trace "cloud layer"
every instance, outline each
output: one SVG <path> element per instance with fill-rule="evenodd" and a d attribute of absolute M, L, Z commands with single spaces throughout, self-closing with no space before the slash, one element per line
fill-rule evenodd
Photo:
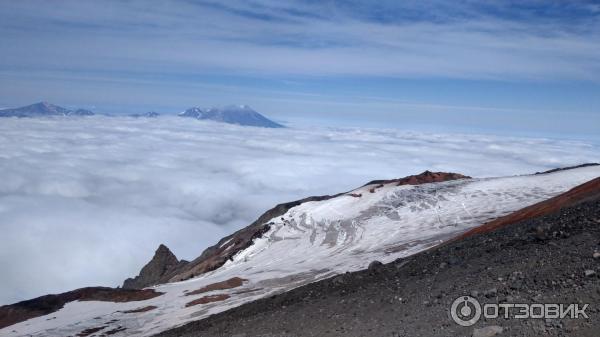
<path fill-rule="evenodd" d="M 79 119 L 3 119 L 0 123 L 0 262 L 3 286 L 0 290 L 0 304 L 89 285 L 117 285 L 126 277 L 134 275 L 151 256 L 158 244 L 165 243 L 181 258 L 191 259 L 223 236 L 248 224 L 267 209 L 278 203 L 312 195 L 336 193 L 356 187 L 370 180 L 400 177 L 428 169 L 458 172 L 478 177 L 528 173 L 555 167 L 600 160 L 600 147 L 595 143 L 459 134 L 429 134 L 403 131 L 349 128 L 339 129 L 256 129 L 171 117 L 151 119 L 97 117 Z"/>

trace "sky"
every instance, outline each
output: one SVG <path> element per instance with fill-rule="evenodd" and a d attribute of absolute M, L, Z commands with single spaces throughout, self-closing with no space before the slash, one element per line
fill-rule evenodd
<path fill-rule="evenodd" d="M 257 219 L 262 213 L 278 204 L 314 195 L 329 195 L 352 190 L 372 180 L 398 178 L 428 170 L 456 172 L 476 177 L 484 177 L 525 174 L 587 162 L 600 162 L 600 144 L 588 141 L 498 136 L 467 133 L 432 133 L 376 128 L 341 128 L 323 127 L 271 129 L 239 126 L 177 117 L 138 118 L 94 116 L 89 118 L 4 118 L 0 120 L 0 268 L 0 305 L 86 286 L 118 286 L 125 278 L 135 276 L 161 243 L 166 244 L 179 258 L 194 259 L 207 247 Z"/>
<path fill-rule="evenodd" d="M 0 1 L 0 107 L 15 107 L 45 100 L 65 107 L 81 107 L 104 113 L 139 113 L 149 111 L 174 114 L 192 106 L 206 107 L 245 103 L 276 121 L 297 125 L 392 127 L 428 131 L 479 132 L 586 139 L 597 138 L 600 131 L 600 4 L 596 1 L 311 1 L 254 0 L 250 1 L 23 1 Z"/>

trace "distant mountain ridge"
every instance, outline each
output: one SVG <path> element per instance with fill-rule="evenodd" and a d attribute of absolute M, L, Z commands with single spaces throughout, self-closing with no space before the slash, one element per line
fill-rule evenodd
<path fill-rule="evenodd" d="M 197 107 L 190 108 L 178 114 L 179 117 L 186 117 L 201 120 L 210 120 L 218 122 L 246 126 L 250 126 L 270 128 L 283 128 L 286 127 L 267 118 L 247 105 L 230 105 L 220 108 L 213 108 L 205 109 Z M 91 111 L 84 109 L 78 109 L 72 110 L 45 101 L 17 108 L 0 109 L 0 117 L 16 117 L 20 118 L 29 117 L 70 116 L 91 116 L 96 114 Z M 135 113 L 127 115 L 128 117 L 141 118 L 151 118 L 160 117 L 159 113 L 151 111 L 144 113 Z"/>
<path fill-rule="evenodd" d="M 0 117 L 34 117 L 57 116 L 91 116 L 95 114 L 92 111 L 84 109 L 79 109 L 73 110 L 49 103 L 45 101 L 17 108 L 6 109 L 0 110 Z"/>
<path fill-rule="evenodd" d="M 203 109 L 198 107 L 192 107 L 179 114 L 180 117 L 184 117 L 193 118 L 201 120 L 210 120 L 218 122 L 248 126 L 253 126 L 271 128 L 283 128 L 284 126 L 267 118 L 246 105 L 231 105 L 220 108 Z"/>

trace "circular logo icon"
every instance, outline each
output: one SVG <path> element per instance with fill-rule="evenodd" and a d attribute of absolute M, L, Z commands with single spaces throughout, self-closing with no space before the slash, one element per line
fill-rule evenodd
<path fill-rule="evenodd" d="M 480 319 L 482 312 L 481 306 L 479 302 L 474 298 L 470 296 L 462 296 L 454 300 L 451 307 L 450 312 L 452 319 L 458 324 L 462 326 L 472 326 Z"/>

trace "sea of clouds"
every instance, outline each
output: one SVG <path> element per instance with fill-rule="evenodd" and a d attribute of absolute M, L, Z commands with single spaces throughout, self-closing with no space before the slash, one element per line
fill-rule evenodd
<path fill-rule="evenodd" d="M 0 258 L 1 275 L 0 304 L 91 285 L 117 286 L 127 277 L 135 275 L 150 258 L 158 245 L 165 242 L 179 258 L 192 259 L 223 236 L 248 224 L 275 204 L 308 196 L 346 191 L 374 179 L 394 178 L 429 170 L 453 171 L 477 177 L 524 174 L 556 167 L 600 160 L 600 145 L 588 142 L 467 134 L 448 134 L 353 128 L 304 128 L 268 129 L 245 127 L 174 117 L 143 119 L 98 116 L 89 118 L 25 119 L 0 119 Z"/>

